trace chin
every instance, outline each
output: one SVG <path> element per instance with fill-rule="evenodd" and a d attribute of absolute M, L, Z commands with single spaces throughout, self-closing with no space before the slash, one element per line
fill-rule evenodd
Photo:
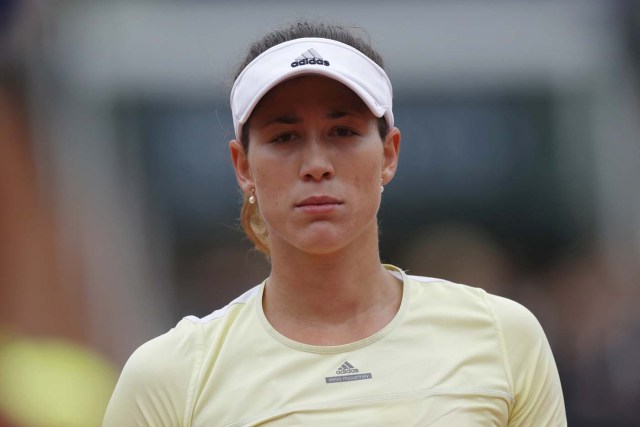
<path fill-rule="evenodd" d="M 328 230 L 319 230 L 308 230 L 297 235 L 295 241 L 291 243 L 300 250 L 307 253 L 315 255 L 326 255 L 337 252 L 347 246 L 351 240 L 346 232 L 334 229 Z"/>
<path fill-rule="evenodd" d="M 364 244 L 369 240 L 366 236 L 370 233 L 373 238 L 377 240 L 377 224 L 374 220 L 369 224 L 362 227 L 353 222 L 341 224 L 329 221 L 320 221 L 301 227 L 289 228 L 279 233 L 271 229 L 270 234 L 272 237 L 284 242 L 286 246 L 294 247 L 299 251 L 312 255 L 328 255 L 340 252 L 354 243 L 360 241 Z"/>
<path fill-rule="evenodd" d="M 344 249 L 346 245 L 327 246 L 316 246 L 309 248 L 300 248 L 303 252 L 309 255 L 314 256 L 326 256 L 338 253 L 343 249 Z"/>
<path fill-rule="evenodd" d="M 343 239 L 337 240 L 322 238 L 320 239 L 315 239 L 311 241 L 306 240 L 301 242 L 297 242 L 295 245 L 298 249 L 309 254 L 314 255 L 327 255 L 338 252 L 342 249 L 347 246 L 348 242 Z"/>

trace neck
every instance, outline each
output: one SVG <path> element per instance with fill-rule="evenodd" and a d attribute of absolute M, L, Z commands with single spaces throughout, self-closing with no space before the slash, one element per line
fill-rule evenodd
<path fill-rule="evenodd" d="M 319 255 L 314 255 L 291 249 L 285 250 L 277 244 L 272 246 L 272 270 L 266 284 L 263 303 L 265 315 L 277 330 L 292 339 L 306 343 L 332 345 L 357 340 L 370 335 L 385 326 L 395 315 L 399 307 L 403 289 L 398 280 L 385 270 L 379 260 L 377 231 L 334 253 Z"/>

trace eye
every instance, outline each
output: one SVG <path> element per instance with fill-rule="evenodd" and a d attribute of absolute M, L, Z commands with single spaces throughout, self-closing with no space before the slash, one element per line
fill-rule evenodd
<path fill-rule="evenodd" d="M 271 140 L 272 143 L 285 143 L 290 142 L 296 139 L 297 137 L 294 133 L 288 132 L 280 134 Z"/>
<path fill-rule="evenodd" d="M 342 127 L 338 127 L 334 128 L 331 132 L 331 135 L 339 137 L 350 137 L 359 135 L 359 133 L 352 129 L 347 127 L 344 127 L 340 126 Z"/>

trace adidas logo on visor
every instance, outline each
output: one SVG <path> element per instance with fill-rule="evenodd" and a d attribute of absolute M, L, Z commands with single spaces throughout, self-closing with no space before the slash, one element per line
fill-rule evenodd
<path fill-rule="evenodd" d="M 291 64 L 292 68 L 299 66 L 308 65 L 308 64 L 313 65 L 321 65 L 328 66 L 330 65 L 329 61 L 323 59 L 322 57 L 315 49 L 311 48 L 304 52 L 294 60 Z"/>

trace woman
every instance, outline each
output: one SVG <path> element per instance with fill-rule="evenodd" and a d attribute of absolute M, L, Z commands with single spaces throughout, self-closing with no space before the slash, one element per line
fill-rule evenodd
<path fill-rule="evenodd" d="M 444 281 L 408 276 L 396 267 L 380 265 L 376 216 L 384 188 L 396 173 L 401 133 L 394 127 L 391 86 L 378 55 L 366 43 L 337 26 L 302 23 L 269 34 L 252 46 L 231 91 L 231 103 L 236 137 L 229 146 L 239 186 L 244 194 L 242 223 L 251 240 L 271 258 L 270 277 L 223 308 L 201 319 L 191 316 L 182 320 L 174 329 L 140 347 L 129 360 L 116 387 L 105 418 L 104 426 L 126 426 L 378 425 L 483 425 L 566 425 L 558 373 L 544 333 L 533 315 L 520 305 L 477 289 Z"/>

